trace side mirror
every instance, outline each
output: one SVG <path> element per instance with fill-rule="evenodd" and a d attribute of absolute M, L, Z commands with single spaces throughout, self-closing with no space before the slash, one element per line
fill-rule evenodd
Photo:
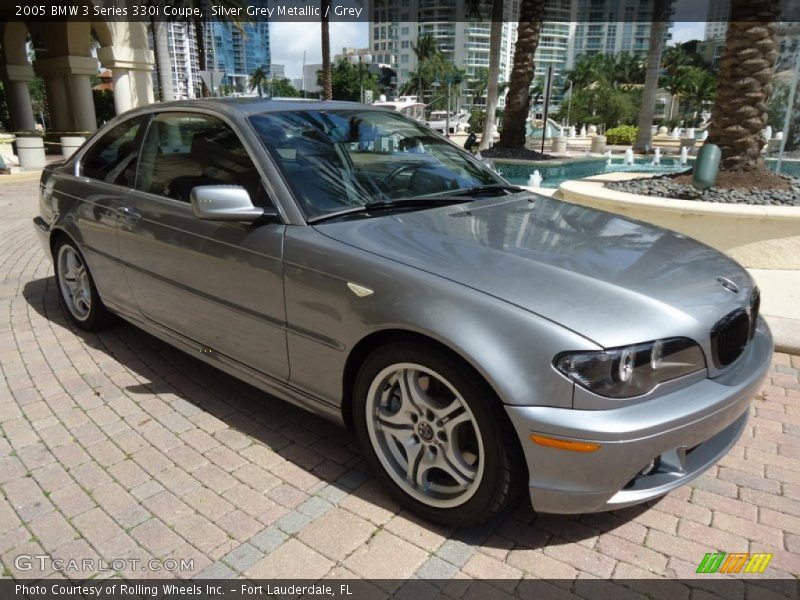
<path fill-rule="evenodd" d="M 214 221 L 225 221 L 252 222 L 277 218 L 277 213 L 273 211 L 254 206 L 246 189 L 240 186 L 232 185 L 209 185 L 195 187 L 191 190 L 190 199 L 194 214 L 200 219 Z"/>

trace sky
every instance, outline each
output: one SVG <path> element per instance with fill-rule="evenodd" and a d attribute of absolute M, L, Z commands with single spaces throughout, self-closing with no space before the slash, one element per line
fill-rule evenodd
<path fill-rule="evenodd" d="M 276 23 L 270 23 L 270 45 L 273 63 L 285 65 L 286 76 L 291 79 L 301 77 L 304 50 L 306 54 L 306 64 L 321 63 L 320 24 L 315 22 L 288 22 Z M 342 47 L 364 48 L 368 46 L 369 26 L 367 22 L 331 22 L 330 27 L 332 56 L 341 52 Z M 693 0 L 678 0 L 676 4 L 675 23 L 672 29 L 672 43 L 688 41 L 694 39 L 703 39 L 705 21 L 677 21 L 682 17 L 689 19 L 697 17 L 692 12 Z"/>
<path fill-rule="evenodd" d="M 285 64 L 285 72 L 288 79 L 301 78 L 304 51 L 306 55 L 306 64 L 321 63 L 321 31 L 319 22 L 283 22 L 281 23 L 270 23 L 270 47 L 272 64 Z M 343 47 L 365 48 L 368 44 L 369 26 L 367 22 L 330 22 L 330 42 L 332 56 L 341 53 Z"/>

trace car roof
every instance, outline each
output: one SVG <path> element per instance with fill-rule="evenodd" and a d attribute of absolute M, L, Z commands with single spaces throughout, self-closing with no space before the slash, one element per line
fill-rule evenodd
<path fill-rule="evenodd" d="M 186 108 L 195 109 L 205 108 L 210 110 L 224 113 L 232 117 L 244 117 L 254 114 L 282 111 L 350 109 L 385 110 L 385 108 L 351 102 L 337 101 L 324 101 L 313 99 L 285 98 L 207 98 L 188 100 L 156 103 L 141 107 L 141 112 L 148 112 Z"/>

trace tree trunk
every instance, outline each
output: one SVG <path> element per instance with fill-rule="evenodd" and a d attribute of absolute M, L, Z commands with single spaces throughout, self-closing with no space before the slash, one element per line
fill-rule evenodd
<path fill-rule="evenodd" d="M 204 36 L 205 28 L 204 29 L 205 21 L 200 17 L 193 17 L 193 23 L 198 55 L 198 70 L 203 71 L 207 69 L 207 55 Z M 204 80 L 201 77 L 201 93 L 202 97 L 207 97 L 211 95 Z"/>
<path fill-rule="evenodd" d="M 634 151 L 648 153 L 652 145 L 652 129 L 661 58 L 664 44 L 664 37 L 670 2 L 666 0 L 655 0 L 654 4 L 650 35 L 644 87 L 642 96 L 641 107 L 638 115 L 637 124 L 638 128 L 636 139 L 634 143 Z"/>
<path fill-rule="evenodd" d="M 168 23 L 164 21 L 159 21 L 151 20 L 153 29 L 154 47 L 154 64 L 156 68 L 156 78 L 158 85 L 159 97 L 161 101 L 166 102 L 171 101 L 175 99 L 175 92 L 173 87 L 171 61 L 169 53 L 169 38 Z"/>
<path fill-rule="evenodd" d="M 538 45 L 544 11 L 544 0 L 521 0 L 519 7 L 519 23 L 510 84 L 504 112 L 503 125 L 499 145 L 508 148 L 523 148 L 525 144 L 525 126 L 530 104 L 529 98 L 531 83 L 534 77 L 534 55 Z"/>
<path fill-rule="evenodd" d="M 502 34 L 504 22 L 504 0 L 493 0 L 492 6 L 489 61 L 484 124 L 479 150 L 489 149 L 493 141 L 493 132 L 495 124 L 498 95 L 499 72 L 502 49 Z"/>
<path fill-rule="evenodd" d="M 329 28 L 329 13 L 331 4 L 330 0 L 322 0 L 321 5 L 321 33 L 322 55 L 322 94 L 324 100 L 331 100 L 333 95 L 332 90 L 332 79 L 330 49 Z"/>
<path fill-rule="evenodd" d="M 762 132 L 767 122 L 767 103 L 772 90 L 772 80 L 778 55 L 776 37 L 776 3 L 771 0 L 732 0 L 730 21 L 728 27 L 725 50 L 720 64 L 714 105 L 712 111 L 708 142 L 718 145 L 722 149 L 722 170 L 752 170 L 765 168 L 761 151 L 765 143 Z"/>

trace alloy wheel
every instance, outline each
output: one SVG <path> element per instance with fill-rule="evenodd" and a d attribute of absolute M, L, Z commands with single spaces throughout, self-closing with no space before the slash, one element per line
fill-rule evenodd
<path fill-rule="evenodd" d="M 418 364 L 402 363 L 384 368 L 373 380 L 368 392 L 366 405 L 368 434 L 379 460 L 390 476 L 405 493 L 430 506 L 440 508 L 457 506 L 466 502 L 479 487 L 483 474 L 483 445 L 478 424 L 468 405 L 453 385 L 435 371 Z"/>

